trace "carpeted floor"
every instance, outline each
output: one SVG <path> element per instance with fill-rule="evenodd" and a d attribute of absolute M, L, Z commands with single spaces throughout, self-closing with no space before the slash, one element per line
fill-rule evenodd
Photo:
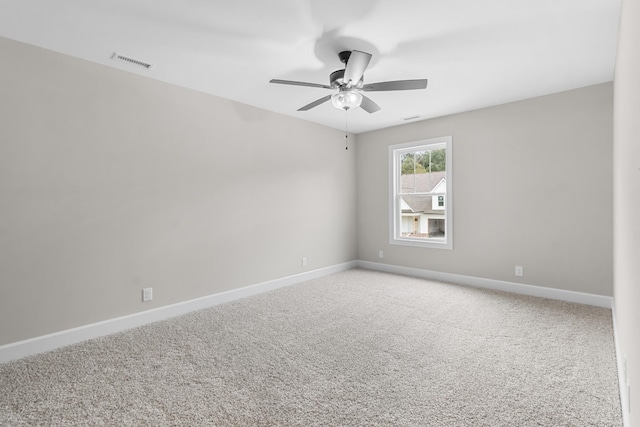
<path fill-rule="evenodd" d="M 65 348 L 0 365 L 0 426 L 46 425 L 131 426 L 472 426 L 622 426 L 610 310 L 581 305 L 484 290 L 355 269 Z"/>

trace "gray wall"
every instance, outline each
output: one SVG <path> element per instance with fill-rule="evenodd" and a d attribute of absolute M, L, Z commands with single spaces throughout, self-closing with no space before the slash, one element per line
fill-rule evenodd
<path fill-rule="evenodd" d="M 609 296 L 612 296 L 612 83 L 595 86 L 358 135 L 358 259 L 464 275 Z M 388 238 L 388 145 L 447 135 L 453 137 L 453 196 L 454 234 L 453 250 L 429 249 L 390 245 Z M 524 277 L 514 277 L 515 265 L 524 265 Z M 384 259 L 378 259 L 378 250 L 384 250 Z"/>
<path fill-rule="evenodd" d="M 615 311 L 618 329 L 617 334 L 620 353 L 627 358 L 628 379 L 631 388 L 630 419 L 629 427 L 640 426 L 640 228 L 640 83 L 639 78 L 640 72 L 640 0 L 622 0 L 622 12 L 614 88 L 614 239 L 614 297 Z"/>
<path fill-rule="evenodd" d="M 0 121 L 0 345 L 148 309 L 353 260 L 356 256 L 355 147 L 346 152 L 341 132 L 0 38 Z M 141 288 L 154 287 L 154 302 L 141 304 Z M 308 267 L 301 268 L 301 256 L 308 257 Z"/>

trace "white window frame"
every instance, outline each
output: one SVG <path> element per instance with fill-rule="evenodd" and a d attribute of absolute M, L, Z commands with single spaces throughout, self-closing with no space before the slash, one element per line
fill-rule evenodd
<path fill-rule="evenodd" d="M 453 249 L 453 183 L 452 179 L 453 173 L 452 136 L 439 137 L 388 146 L 389 168 L 389 238 L 390 244 L 420 247 L 424 248 Z M 403 237 L 401 233 L 401 225 L 400 197 L 399 190 L 400 184 L 401 158 L 404 153 L 422 150 L 432 150 L 444 147 L 446 158 L 446 166 L 445 221 L 445 238 L 437 238 L 429 239 L 413 237 Z"/>

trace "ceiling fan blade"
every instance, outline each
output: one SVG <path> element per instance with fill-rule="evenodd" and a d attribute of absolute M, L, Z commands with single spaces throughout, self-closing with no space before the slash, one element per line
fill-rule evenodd
<path fill-rule="evenodd" d="M 333 89 L 331 86 L 313 83 L 303 82 L 284 80 L 277 79 L 273 79 L 269 81 L 272 83 L 290 85 L 300 86 L 311 87 L 315 87 L 329 89 Z"/>
<path fill-rule="evenodd" d="M 320 105 L 325 102 L 329 100 L 330 100 L 332 95 L 328 95 L 326 96 L 321 98 L 317 100 L 298 109 L 297 111 L 306 111 Z"/>
<path fill-rule="evenodd" d="M 390 91 L 407 90 L 426 89 L 428 80 L 426 79 L 419 79 L 417 80 L 411 80 L 391 81 L 368 84 L 365 84 L 361 90 L 368 91 Z"/>
<path fill-rule="evenodd" d="M 368 53 L 355 50 L 353 50 L 348 58 L 346 65 L 343 79 L 347 87 L 353 87 L 360 81 L 371 59 L 372 55 Z"/>
<path fill-rule="evenodd" d="M 362 100 L 360 107 L 369 113 L 373 113 L 378 111 L 382 108 L 368 97 L 363 95 Z"/>

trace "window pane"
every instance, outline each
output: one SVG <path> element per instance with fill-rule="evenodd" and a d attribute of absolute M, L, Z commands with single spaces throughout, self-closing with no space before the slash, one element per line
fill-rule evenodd
<path fill-rule="evenodd" d="M 436 188 L 441 181 L 445 178 L 446 172 L 446 157 L 445 148 L 440 149 L 428 150 L 418 150 L 402 154 L 400 159 L 401 163 L 401 171 L 400 194 L 406 194 L 433 192 L 437 192 Z"/>
<path fill-rule="evenodd" d="M 400 197 L 400 216 L 401 222 L 400 226 L 401 236 L 406 237 L 425 239 L 441 238 L 445 238 L 445 217 L 446 211 L 443 207 L 438 206 L 439 196 L 407 195 Z"/>
<path fill-rule="evenodd" d="M 428 150 L 418 150 L 402 154 L 401 159 L 401 174 L 419 174 L 428 172 L 445 171 L 446 169 L 446 152 L 444 148 Z"/>
<path fill-rule="evenodd" d="M 424 151 L 416 151 L 412 152 L 403 154 L 401 159 L 402 163 L 402 174 L 411 175 L 424 173 L 428 171 L 425 167 L 424 160 L 426 157 L 427 161 L 427 168 L 428 166 L 428 159 L 429 155 Z"/>
<path fill-rule="evenodd" d="M 428 166 L 426 166 L 426 169 L 431 172 L 444 171 L 446 170 L 446 153 L 445 149 L 437 149 L 435 150 L 430 150 L 429 155 Z"/>

